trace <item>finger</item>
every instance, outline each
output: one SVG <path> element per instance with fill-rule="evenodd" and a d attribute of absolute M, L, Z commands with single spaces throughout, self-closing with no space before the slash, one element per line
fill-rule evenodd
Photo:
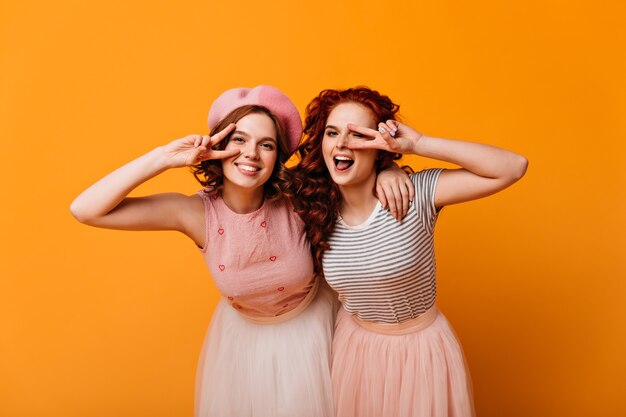
<path fill-rule="evenodd" d="M 185 148 L 184 153 L 184 165 L 187 166 L 193 165 L 202 161 L 200 157 L 206 148 L 200 145 L 197 147 L 189 148 Z M 191 137 L 187 139 L 192 139 Z"/>
<path fill-rule="evenodd" d="M 210 150 L 210 154 L 208 159 L 224 159 L 232 157 L 237 155 L 241 152 L 240 151 L 239 149 L 232 148 L 234 149 L 224 150 Z"/>
<path fill-rule="evenodd" d="M 205 161 L 212 159 L 211 156 L 210 150 L 204 149 L 196 155 L 194 159 L 194 164 L 199 164 Z"/>
<path fill-rule="evenodd" d="M 240 152 L 240 150 L 235 148 L 226 150 L 214 150 L 210 148 L 200 147 L 204 150 L 198 154 L 197 158 L 199 162 L 209 160 L 219 160 L 229 158 L 238 155 Z"/>
<path fill-rule="evenodd" d="M 404 218 L 408 209 L 408 201 L 405 202 L 403 193 L 400 184 L 397 184 L 397 188 L 394 192 L 395 203 L 397 210 L 397 219 L 400 220 Z"/>
<path fill-rule="evenodd" d="M 388 189 L 386 192 L 389 208 L 389 210 L 392 216 L 398 220 L 398 208 L 396 202 L 397 200 L 394 193 L 393 189 Z"/>
<path fill-rule="evenodd" d="M 225 128 L 223 130 L 212 136 L 210 142 L 211 146 L 215 145 L 221 141 L 226 137 L 235 129 L 236 125 L 232 123 Z"/>
<path fill-rule="evenodd" d="M 193 143 L 193 145 L 196 149 L 199 145 L 200 147 L 201 140 L 201 136 L 199 135 L 189 135 L 184 138 L 186 143 Z"/>
<path fill-rule="evenodd" d="M 408 179 L 405 182 L 405 186 L 408 191 L 409 204 L 410 203 L 412 203 L 414 201 L 415 197 L 415 188 L 410 178 L 406 178 Z"/>
<path fill-rule="evenodd" d="M 385 149 L 385 147 L 381 147 L 380 144 L 375 141 L 369 140 L 365 140 L 349 139 L 346 145 L 347 149 Z"/>
<path fill-rule="evenodd" d="M 402 204 L 402 211 L 401 216 L 402 220 L 407 214 L 410 206 L 410 201 L 409 190 L 406 186 L 406 183 L 402 182 L 400 185 Z"/>
<path fill-rule="evenodd" d="M 387 209 L 387 198 L 384 191 L 383 187 L 377 184 L 376 189 L 376 195 L 381 204 L 381 205 L 383 209 Z"/>
<path fill-rule="evenodd" d="M 381 122 L 378 127 L 378 133 L 387 144 L 391 150 L 395 150 L 398 149 L 398 144 L 396 140 L 390 135 L 387 125 Z"/>
<path fill-rule="evenodd" d="M 348 123 L 347 126 L 348 130 L 361 134 L 372 139 L 375 138 L 378 132 L 376 130 L 365 127 L 359 126 L 355 124 L 352 123 Z"/>
<path fill-rule="evenodd" d="M 390 120 L 392 119 L 388 120 L 385 123 L 389 132 L 392 137 L 395 137 L 398 128 L 395 120 Z"/>
<path fill-rule="evenodd" d="M 204 135 L 200 138 L 202 138 L 201 143 L 202 146 L 207 147 L 209 147 L 208 146 L 210 142 L 211 137 L 208 135 Z"/>

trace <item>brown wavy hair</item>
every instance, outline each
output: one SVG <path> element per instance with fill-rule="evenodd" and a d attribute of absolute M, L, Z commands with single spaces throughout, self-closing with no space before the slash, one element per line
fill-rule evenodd
<path fill-rule="evenodd" d="M 289 148 L 287 135 L 284 126 L 278 117 L 267 108 L 259 105 L 244 105 L 234 110 L 227 115 L 211 130 L 210 135 L 212 136 L 224 129 L 231 123 L 236 123 L 244 117 L 251 114 L 266 114 L 273 122 L 276 130 L 278 154 L 271 176 L 264 185 L 264 198 L 268 200 L 275 200 L 283 197 L 283 190 L 287 184 L 291 182 L 291 173 L 284 165 L 291 155 Z M 191 167 L 191 171 L 200 184 L 206 187 L 205 192 L 211 194 L 221 193 L 223 186 L 223 173 L 221 160 L 206 160 Z M 211 148 L 217 150 L 224 150 L 232 135 L 232 133 Z"/>
<path fill-rule="evenodd" d="M 322 273 L 322 259 L 324 251 L 329 249 L 328 240 L 334 228 L 342 201 L 341 192 L 330 176 L 322 154 L 322 144 L 328 116 L 339 103 L 352 102 L 360 104 L 371 110 L 377 121 L 398 120 L 399 105 L 392 102 L 390 98 L 364 86 L 341 90 L 325 89 L 307 105 L 305 116 L 304 141 L 298 148 L 296 152 L 301 161 L 294 167 L 288 195 L 292 198 L 296 211 L 304 222 L 307 236 L 311 244 L 314 261 L 317 272 Z M 376 173 L 389 168 L 401 155 L 380 150 L 376 162 Z"/>

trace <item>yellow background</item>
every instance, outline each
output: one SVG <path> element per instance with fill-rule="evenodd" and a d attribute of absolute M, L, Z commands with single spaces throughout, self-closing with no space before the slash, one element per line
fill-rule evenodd
<path fill-rule="evenodd" d="M 364 1 L 318 0 L 304 4 L 294 1 L 54 1 L 0 1 L 0 184 L 3 194 L 0 211 L 0 416 L 190 416 L 192 412 L 195 365 L 205 331 L 218 295 L 192 242 L 171 232 L 133 233 L 88 228 L 73 220 L 67 207 L 83 188 L 113 169 L 156 146 L 190 133 L 204 133 L 209 104 L 221 91 L 235 86 L 274 85 L 290 95 L 301 110 L 320 89 L 366 84 L 393 97 L 409 125 L 432 135 L 481 141 L 517 151 L 530 158 L 529 172 L 520 183 L 494 197 L 445 209 L 438 223 L 439 303 L 461 337 L 472 373 L 479 416 L 623 416 L 626 409 L 625 199 L 626 67 L 625 5 L 620 0 L 434 1 Z M 169 172 L 141 187 L 138 194 L 165 191 L 194 192 L 198 187 L 187 171 Z M 439 165 L 433 161 L 411 159 L 414 169 Z"/>

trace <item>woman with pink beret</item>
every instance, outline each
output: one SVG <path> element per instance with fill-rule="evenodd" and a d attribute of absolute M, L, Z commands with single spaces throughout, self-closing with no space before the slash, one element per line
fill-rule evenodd
<path fill-rule="evenodd" d="M 329 366 L 331 344 L 336 308 L 335 295 L 324 284 L 315 270 L 302 220 L 295 214 L 291 199 L 285 197 L 283 191 L 291 173 L 284 165 L 300 142 L 302 129 L 299 113 L 289 98 L 273 87 L 260 86 L 252 89 L 233 89 L 225 92 L 213 102 L 209 114 L 210 135 L 190 135 L 156 148 L 106 176 L 85 190 L 71 205 L 72 214 L 81 222 L 98 227 L 129 230 L 173 230 L 185 234 L 197 245 L 222 296 L 214 312 L 199 361 L 196 388 L 195 416 L 329 417 L 333 415 Z M 127 195 L 139 185 L 169 169 L 191 166 L 196 179 L 206 188 L 191 196 L 169 193 L 132 198 Z"/>

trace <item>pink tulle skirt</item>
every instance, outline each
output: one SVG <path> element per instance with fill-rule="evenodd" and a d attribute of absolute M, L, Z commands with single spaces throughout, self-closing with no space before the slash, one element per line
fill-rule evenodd
<path fill-rule="evenodd" d="M 335 407 L 335 417 L 467 417 L 474 416 L 473 400 L 470 377 L 466 367 L 461 346 L 446 318 L 436 309 L 432 311 L 431 320 L 419 329 L 404 330 L 396 334 L 382 333 L 365 328 L 344 310 L 340 309 L 335 328 L 331 374 Z"/>
<path fill-rule="evenodd" d="M 331 341 L 337 306 L 336 295 L 326 286 L 322 286 L 309 306 L 296 316 L 284 322 L 272 323 L 255 323 L 242 316 L 223 299 L 216 308 L 201 352 L 197 374 L 195 404 L 195 417 L 332 417 L 332 396 L 330 370 L 331 354 Z"/>

